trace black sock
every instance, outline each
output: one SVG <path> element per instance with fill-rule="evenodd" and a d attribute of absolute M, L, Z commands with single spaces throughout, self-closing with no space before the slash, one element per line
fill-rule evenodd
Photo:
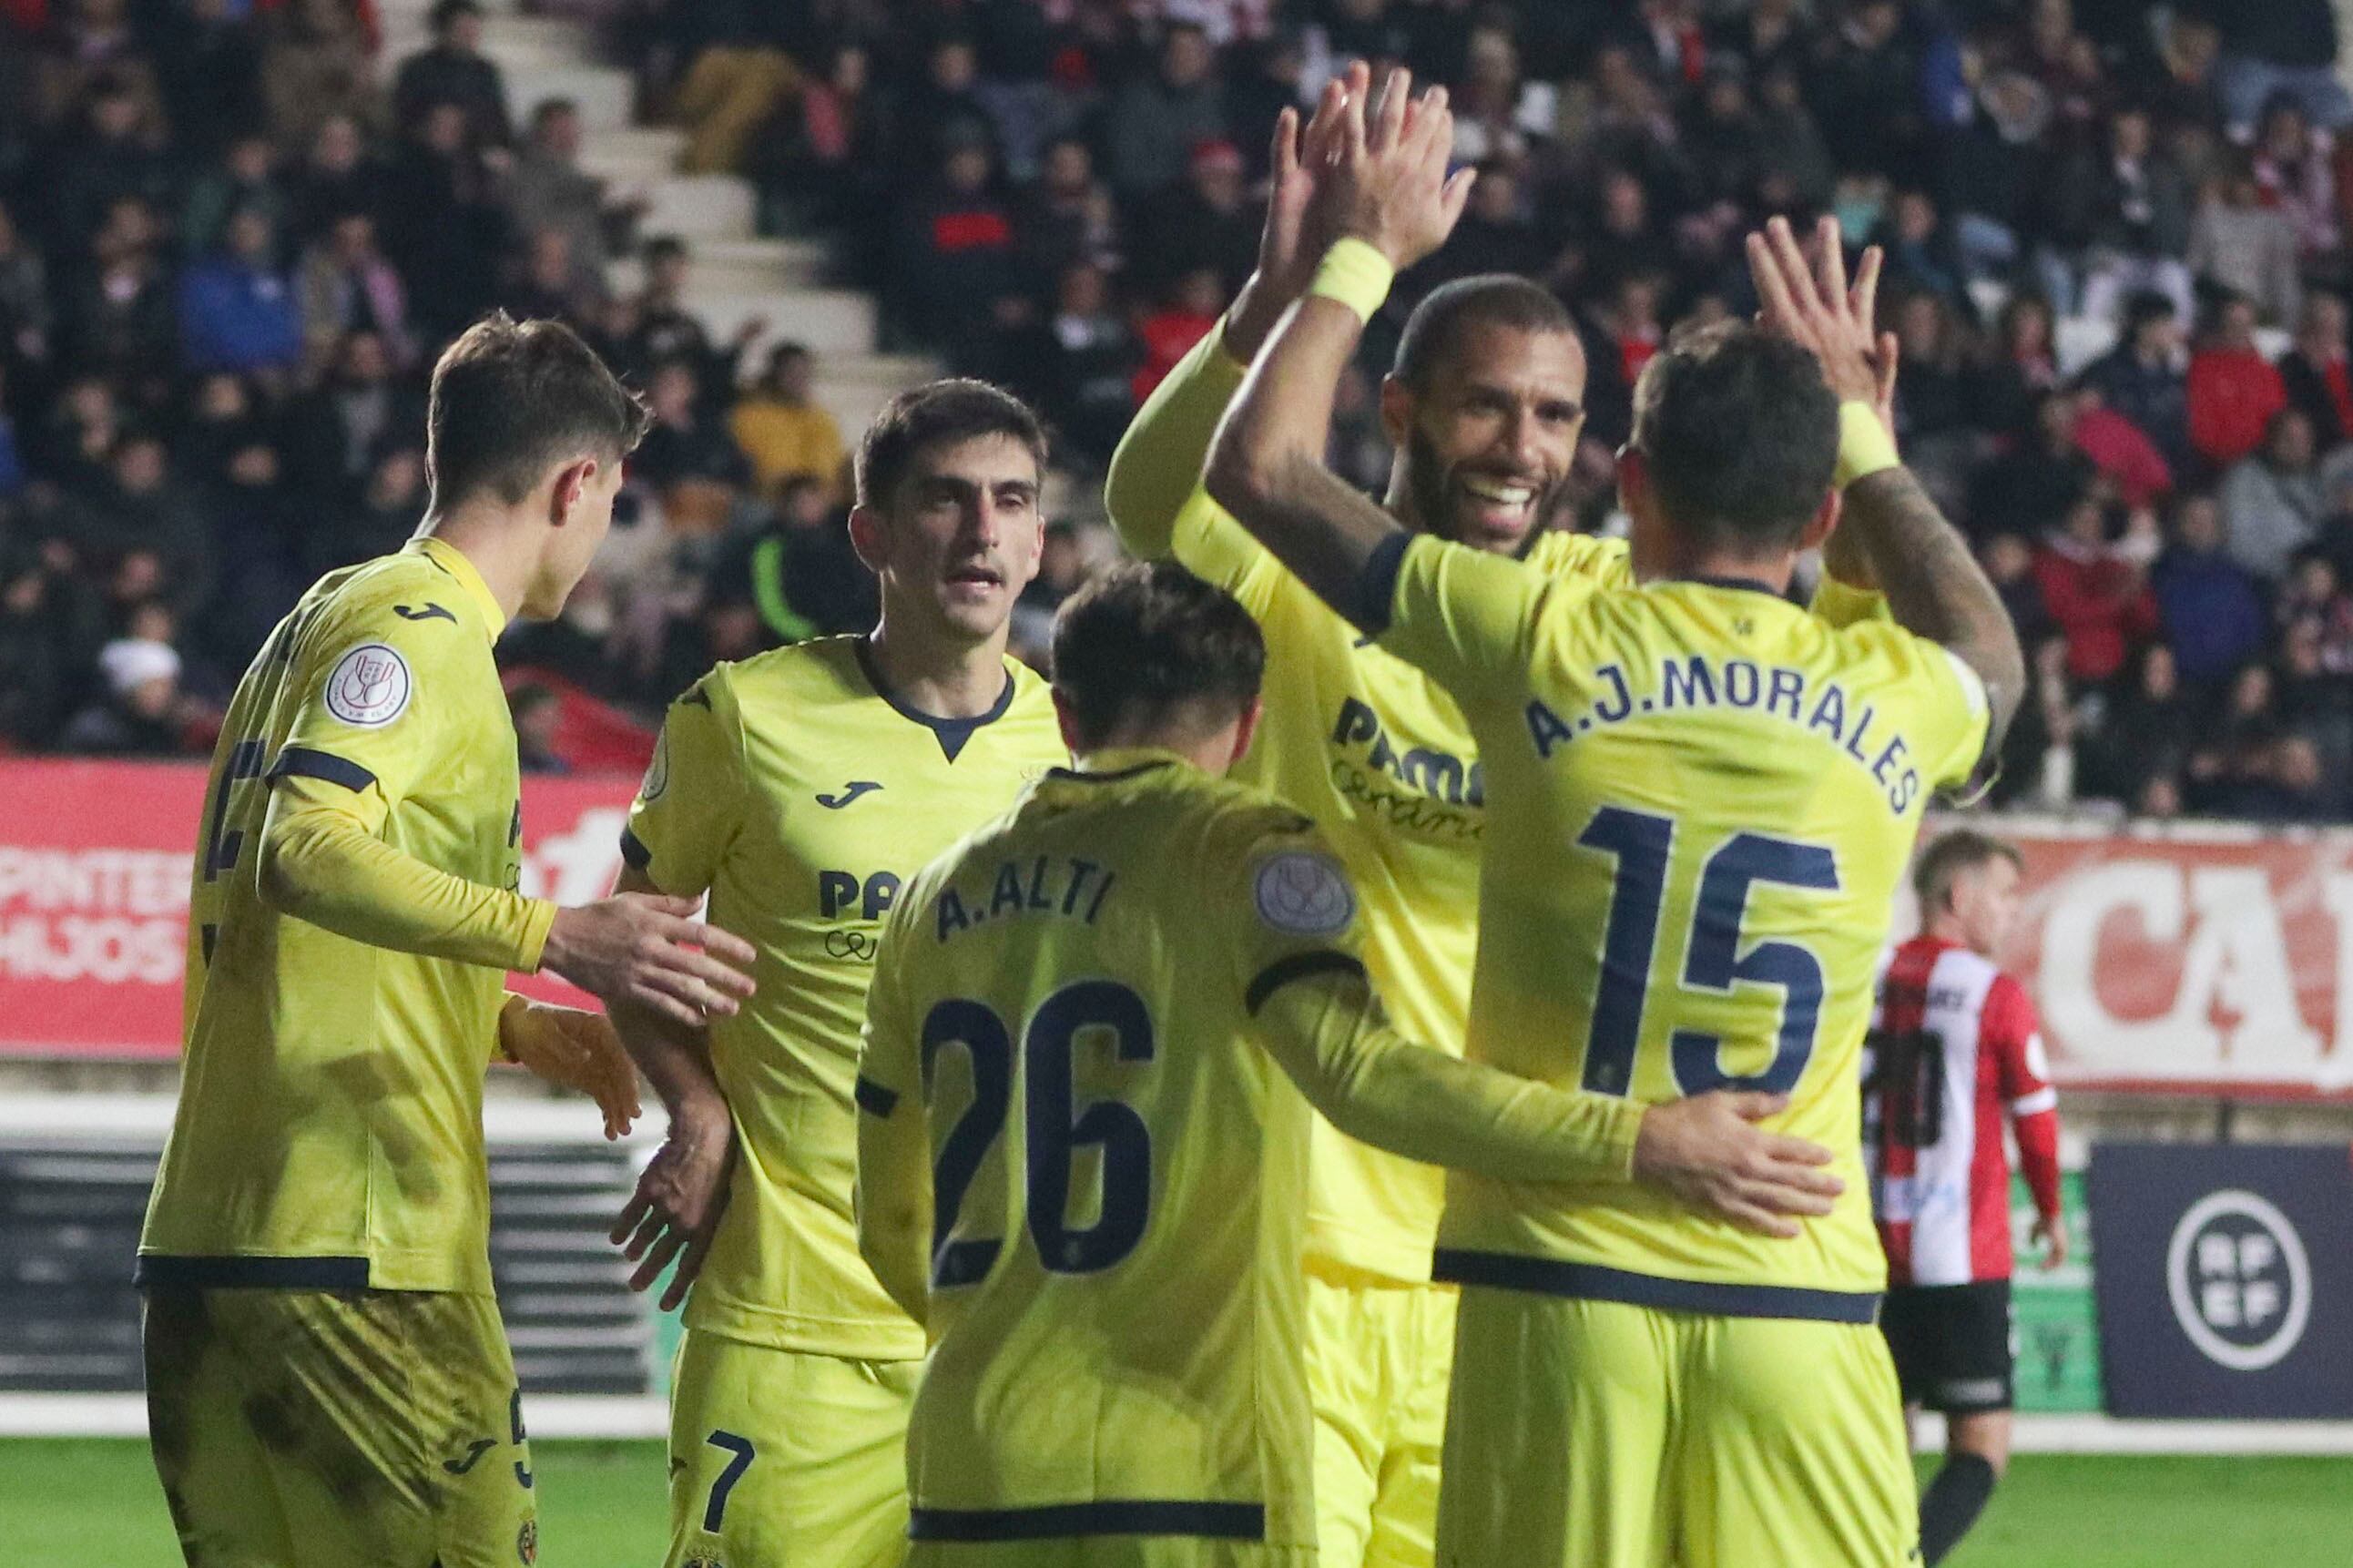
<path fill-rule="evenodd" d="M 1949 1456 L 1924 1493 L 1920 1506 L 1922 1557 L 1929 1568 L 1940 1563 L 1973 1525 L 1995 1489 L 1997 1475 L 1989 1460 L 1976 1454 L 1959 1453 Z"/>

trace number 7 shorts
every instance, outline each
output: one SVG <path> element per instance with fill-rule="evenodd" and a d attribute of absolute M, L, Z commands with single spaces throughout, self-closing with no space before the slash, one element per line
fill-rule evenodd
<path fill-rule="evenodd" d="M 391 1563 L 440 1563 L 445 1568 L 529 1568 L 538 1554 L 534 1487 L 509 1347 L 491 1296 L 437 1292 L 174 1287 L 149 1288 L 142 1323 L 151 1444 L 186 1563 L 193 1568 L 374 1568 Z"/>
<path fill-rule="evenodd" d="M 1876 1325 L 1706 1314 L 1469 1286 L 1461 1297 L 1438 1527 L 1439 1568 L 1897 1568 L 1917 1562 L 1918 1510 L 1894 1372 Z"/>
<path fill-rule="evenodd" d="M 897 1568 L 907 1550 L 905 1434 L 923 1363 L 919 1361 L 866 1361 L 762 1346 L 688 1329 L 681 1341 L 673 1373 L 670 1451 L 670 1541 L 667 1568 Z"/>

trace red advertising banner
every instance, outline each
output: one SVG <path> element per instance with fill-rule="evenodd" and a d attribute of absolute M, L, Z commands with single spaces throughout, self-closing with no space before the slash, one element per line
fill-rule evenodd
<path fill-rule="evenodd" d="M 2341 831 L 2272 831 L 2215 824 L 2132 829 L 1991 821 L 1982 823 L 2015 841 L 2025 858 L 2026 916 L 2003 963 L 2027 984 L 2040 1007 L 2055 1079 L 2072 1087 L 2304 1098 L 2353 1099 L 2353 835 Z M 1896 921 L 1900 931 L 1916 923 L 1908 898 Z"/>
<path fill-rule="evenodd" d="M 206 772 L 197 764 L 0 760 L 0 1052 L 47 1056 L 166 1058 L 178 1051 L 187 898 Z M 632 776 L 524 780 L 522 890 L 571 904 L 608 891 L 619 867 L 618 837 L 637 780 Z M 529 979 L 518 988 L 582 1005 L 588 999 L 557 982 Z"/>
<path fill-rule="evenodd" d="M 1993 822 L 2019 843 L 2027 859 L 2028 918 L 2005 963 L 2029 984 L 2042 1009 L 2055 1078 L 2066 1086 L 2353 1099 L 2353 834 L 2284 834 L 2210 827 L 2145 833 L 2061 825 Z M 187 886 L 205 777 L 195 765 L 0 761 L 0 1051 L 54 1056 L 170 1057 L 177 1048 Z M 523 891 L 573 904 L 603 895 L 619 868 L 617 842 L 635 778 L 525 780 Z M 555 983 L 527 980 L 521 988 L 579 1004 L 586 998 Z M 1908 903 L 1896 913 L 1899 932 L 1915 921 Z"/>

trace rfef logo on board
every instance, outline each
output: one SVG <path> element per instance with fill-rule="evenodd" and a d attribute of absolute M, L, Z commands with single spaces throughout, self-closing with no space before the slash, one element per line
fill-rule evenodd
<path fill-rule="evenodd" d="M 2353 1418 L 2353 1166 L 2343 1145 L 2207 1145 L 2094 1143 L 2086 1184 L 2096 1266 L 2094 1271 L 2105 1408 L 2115 1415 L 2159 1417 Z"/>
<path fill-rule="evenodd" d="M 2308 1322 L 2312 1301 L 2311 1267 L 2296 1228 L 2276 1206 L 2253 1193 L 2226 1189 L 2200 1199 L 2178 1221 L 2168 1249 L 2167 1269 L 2169 1294 L 2176 1318 L 2192 1343 L 2218 1364 L 2239 1372 L 2272 1366 L 2295 1349 Z"/>

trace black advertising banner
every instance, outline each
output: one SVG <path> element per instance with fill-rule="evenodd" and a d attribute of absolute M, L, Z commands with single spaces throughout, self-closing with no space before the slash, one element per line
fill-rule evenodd
<path fill-rule="evenodd" d="M 2094 1144 L 2088 1174 L 2088 1198 L 2098 1267 L 2094 1279 L 2107 1408 L 2116 1416 L 2353 1419 L 2353 1159 L 2344 1146 L 2210 1146 Z"/>

